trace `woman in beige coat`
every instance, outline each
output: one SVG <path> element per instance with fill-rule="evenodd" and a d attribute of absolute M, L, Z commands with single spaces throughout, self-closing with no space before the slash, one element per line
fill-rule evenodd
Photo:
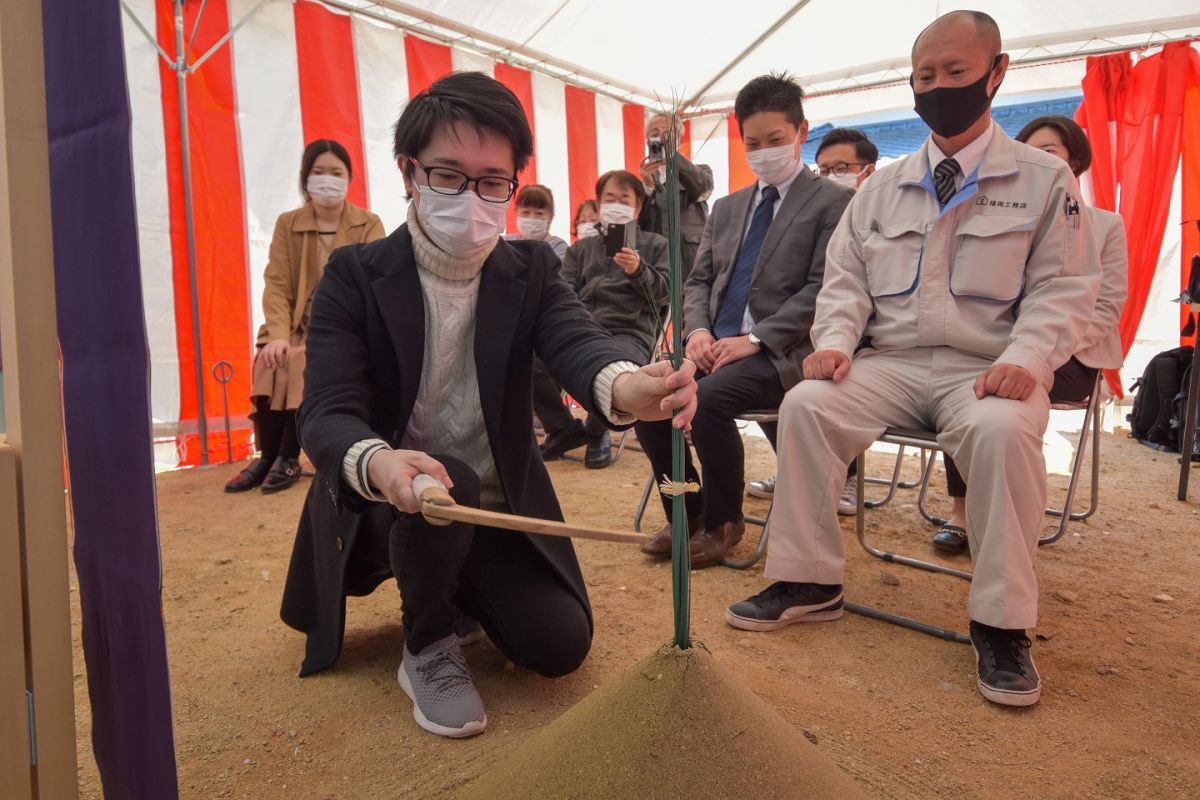
<path fill-rule="evenodd" d="M 248 491 L 260 486 L 263 493 L 280 491 L 293 485 L 300 477 L 299 447 L 294 415 L 303 395 L 306 332 L 312 295 L 333 250 L 344 245 L 369 242 L 386 235 L 380 217 L 345 200 L 353 169 L 347 150 L 335 140 L 319 139 L 305 147 L 299 179 L 305 204 L 278 217 L 270 249 L 263 298 L 265 324 L 259 329 L 253 372 L 252 397 L 256 439 L 261 454 L 224 487 L 229 492 Z"/>

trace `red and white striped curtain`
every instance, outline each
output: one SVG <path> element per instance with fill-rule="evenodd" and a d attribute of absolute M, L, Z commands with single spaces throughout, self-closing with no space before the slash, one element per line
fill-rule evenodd
<path fill-rule="evenodd" d="M 221 386 L 212 377 L 212 365 L 224 359 L 235 367 L 228 389 L 235 458 L 250 452 L 249 395 L 254 334 L 262 320 L 263 271 L 276 216 L 301 204 L 298 170 L 305 142 L 330 137 L 345 145 L 355 164 L 350 200 L 379 214 L 389 231 L 403 223 L 407 211 L 402 181 L 392 157 L 391 128 L 405 101 L 441 76 L 455 70 L 484 70 L 512 89 L 524 106 L 535 134 L 536 154 L 519 179 L 549 186 L 558 207 L 551 231 L 569 240 L 570 218 L 580 202 L 593 196 L 597 175 L 616 167 L 635 171 L 644 154 L 645 109 L 550 77 L 341 12 L 310 0 L 273 0 L 262 7 L 188 79 L 188 111 L 198 271 L 200 328 L 210 449 L 215 460 L 226 455 Z M 126 64 L 134 127 L 134 156 L 144 297 L 152 368 L 152 407 L 160 435 L 176 437 L 178 463 L 198 464 L 197 398 L 184 217 L 178 101 L 175 76 L 129 18 L 125 19 Z M 680 149 L 713 169 L 718 197 L 750 182 L 736 125 L 720 115 L 689 120 Z M 189 59 L 194 63 L 254 8 L 258 0 L 208 0 Z M 170 57 L 176 56 L 172 0 L 129 0 L 128 5 Z M 200 3 L 186 3 L 184 31 L 191 33 Z"/>

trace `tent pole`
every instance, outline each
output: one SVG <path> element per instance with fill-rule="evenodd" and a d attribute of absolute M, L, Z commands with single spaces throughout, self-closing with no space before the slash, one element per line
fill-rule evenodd
<path fill-rule="evenodd" d="M 183 0 L 174 0 L 176 49 L 177 59 L 172 67 L 176 73 L 179 102 L 179 113 L 183 186 L 189 286 L 198 410 L 197 417 L 200 442 L 200 462 L 202 466 L 209 464 L 205 394 L 198 295 L 198 286 L 191 176 L 187 92 L 187 65 L 185 60 Z"/>

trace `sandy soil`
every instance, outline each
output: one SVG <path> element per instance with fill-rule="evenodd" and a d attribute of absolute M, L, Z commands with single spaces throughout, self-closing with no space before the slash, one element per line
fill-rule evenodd
<path fill-rule="evenodd" d="M 1104 437 L 1101 511 L 1038 556 L 1043 602 L 1035 654 L 1045 684 L 1041 704 L 1029 710 L 998 709 L 977 694 L 970 648 L 848 614 L 840 621 L 763 634 L 735 631 L 723 623 L 723 607 L 762 588 L 761 564 L 744 572 L 719 567 L 693 574 L 693 629 L 729 674 L 758 695 L 875 796 L 898 798 L 1194 798 L 1200 795 L 1200 648 L 1196 636 L 1200 595 L 1199 504 L 1173 500 L 1177 462 L 1118 435 Z M 411 720 L 411 705 L 393 679 L 402 644 L 399 595 L 392 584 L 349 604 L 345 650 L 336 668 L 303 681 L 296 677 L 304 640 L 278 620 L 279 600 L 304 486 L 273 496 L 223 494 L 220 486 L 240 468 L 236 465 L 162 475 L 159 481 L 165 608 L 173 682 L 180 789 L 185 798 L 453 798 L 527 739 L 607 681 L 656 651 L 671 635 L 670 571 L 622 545 L 582 542 L 578 547 L 595 610 L 596 632 L 592 654 L 579 672 L 551 681 L 513 668 L 486 642 L 471 649 L 469 657 L 491 718 L 487 734 L 468 741 L 446 741 L 422 732 Z M 865 554 L 853 540 L 853 517 L 842 521 L 850 555 L 847 596 L 962 629 L 967 585 L 956 579 L 883 564 Z M 628 526 L 648 470 L 643 455 L 628 451 L 616 466 L 597 474 L 567 460 L 550 466 L 568 518 L 621 527 Z M 888 508 L 867 513 L 876 541 L 914 555 L 929 556 L 929 527 L 916 515 L 914 491 L 902 491 Z M 77 696 L 81 796 L 99 797 L 99 782 L 90 751 L 86 684 L 77 640 Z M 748 478 L 766 476 L 775 468 L 765 441 L 748 440 Z M 872 454 L 868 472 L 882 474 L 891 458 Z M 698 746 L 694 769 L 704 770 L 707 754 Z M 766 503 L 750 499 L 747 511 L 763 514 Z M 652 507 L 647 524 L 659 525 L 662 513 Z M 746 763 L 746 770 L 772 769 L 770 764 Z M 1051 491 L 1065 487 L 1065 478 L 1053 477 Z M 756 531 L 738 549 L 751 550 Z"/>

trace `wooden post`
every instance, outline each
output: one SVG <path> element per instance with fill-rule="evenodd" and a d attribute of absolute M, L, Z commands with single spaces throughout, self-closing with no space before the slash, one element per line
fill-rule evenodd
<path fill-rule="evenodd" d="M 16 609 L 6 585 L 0 599 L 3 630 L 22 629 L 24 646 L 24 676 L 13 684 L 7 670 L 0 685 L 5 692 L 16 690 L 33 714 L 30 721 L 22 710 L 18 718 L 33 735 L 34 748 L 19 756 L 25 771 L 4 770 L 4 797 L 77 798 L 76 754 L 68 576 L 68 553 L 55 304 L 41 3 L 0 0 L 0 343 L 2 347 L 6 436 L 5 466 L 0 466 L 0 500 L 7 512 L 0 516 L 0 547 L 5 557 L 15 542 L 18 560 L 4 567 L 15 574 L 23 603 Z M 10 696 L 0 700 L 4 720 L 0 748 L 21 747 L 10 735 L 8 712 L 15 704 Z M 5 752 L 0 760 L 5 766 L 18 762 L 18 753 Z M 36 765 L 29 765 L 31 751 L 36 757 Z M 6 636 L 6 649 L 15 643 Z"/>

